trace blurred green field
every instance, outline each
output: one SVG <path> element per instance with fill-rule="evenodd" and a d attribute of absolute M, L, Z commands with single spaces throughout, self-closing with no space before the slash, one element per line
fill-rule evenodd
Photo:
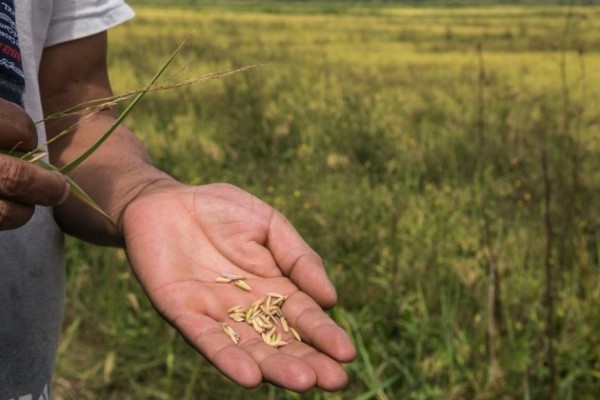
<path fill-rule="evenodd" d="M 268 386 L 246 391 L 233 385 L 190 349 L 151 309 L 120 251 L 94 248 L 69 239 L 67 309 L 55 380 L 56 399 L 322 399 L 594 399 L 600 392 L 600 35 L 600 7 L 507 6 L 503 7 L 410 8 L 353 4 L 330 12 L 269 3 L 266 7 L 203 6 L 197 9 L 137 7 L 137 19 L 111 32 L 110 66 L 116 93 L 143 86 L 187 35 L 194 35 L 164 80 L 166 84 L 247 65 L 262 64 L 266 66 L 209 82 L 154 93 L 145 98 L 127 122 L 146 143 L 157 164 L 183 181 L 195 184 L 223 181 L 241 186 L 282 210 L 325 260 L 341 301 L 331 314 L 350 333 L 358 349 L 358 359 L 347 367 L 352 380 L 345 391 L 332 394 L 316 391 L 301 396 Z"/>

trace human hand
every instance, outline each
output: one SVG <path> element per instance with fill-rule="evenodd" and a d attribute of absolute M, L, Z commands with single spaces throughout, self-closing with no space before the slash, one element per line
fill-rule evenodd
<path fill-rule="evenodd" d="M 33 214 L 35 205 L 51 206 L 59 204 L 65 200 L 69 192 L 68 186 L 64 177 L 59 173 L 46 170 L 34 164 L 0 152 L 0 230 L 13 229 L 25 224 Z M 37 145 L 37 135 L 35 126 L 25 111 L 20 107 L 6 100 L 0 99 L 0 148 L 6 152 L 13 150 L 28 151 L 35 149 Z"/>
<path fill-rule="evenodd" d="M 354 348 L 346 333 L 330 319 L 321 307 L 332 307 L 337 299 L 335 291 L 327 277 L 321 260 L 282 215 L 255 197 L 233 186 L 221 184 L 192 187 L 176 184 L 168 184 L 133 200 L 123 213 L 121 223 L 127 253 L 134 271 L 158 312 L 178 330 L 189 343 L 226 376 L 242 386 L 253 387 L 264 381 L 301 393 L 317 386 L 325 390 L 340 390 L 347 382 L 347 375 L 339 363 L 350 362 L 355 356 Z M 270 292 L 276 292 L 289 296 L 282 309 L 290 324 L 301 334 L 302 342 L 287 337 L 289 344 L 276 348 L 266 344 L 249 324 L 230 320 L 226 311 L 237 304 L 245 307 Z M 247 292 L 233 285 L 214 282 L 221 273 L 245 276 L 252 290 Z M 242 338 L 236 346 L 221 330 L 219 322 L 227 322 Z"/>

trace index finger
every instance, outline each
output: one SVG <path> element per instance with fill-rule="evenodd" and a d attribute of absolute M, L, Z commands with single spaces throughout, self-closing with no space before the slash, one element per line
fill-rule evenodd
<path fill-rule="evenodd" d="M 289 321 L 299 333 L 302 340 L 323 353 L 342 363 L 350 362 L 354 359 L 356 354 L 354 346 L 345 331 L 340 327 L 316 304 L 314 300 L 304 293 L 299 291 L 292 294 L 283 307 L 283 311 L 286 317 Z"/>
<path fill-rule="evenodd" d="M 283 273 L 303 291 L 313 298 L 321 306 L 327 308 L 334 306 L 337 301 L 337 293 L 327 274 L 321 258 L 304 240 L 288 220 L 280 213 L 275 211 L 270 222 L 268 239 L 266 245 Z"/>

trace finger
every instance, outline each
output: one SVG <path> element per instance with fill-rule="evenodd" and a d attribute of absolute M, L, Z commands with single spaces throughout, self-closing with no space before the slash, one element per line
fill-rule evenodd
<path fill-rule="evenodd" d="M 214 319 L 202 314 L 193 313 L 182 316 L 175 321 L 174 324 L 187 341 L 196 349 L 223 374 L 236 383 L 247 388 L 257 387 L 262 381 L 262 373 L 257 363 L 250 354 L 233 343 L 231 339 L 224 333 L 219 325 Z"/>
<path fill-rule="evenodd" d="M 315 387 L 317 383 L 317 377 L 315 371 L 301 359 L 281 351 L 276 348 L 266 344 L 259 338 L 253 338 L 247 341 L 243 341 L 239 344 L 258 362 L 264 380 L 275 385 L 300 393 L 305 392 Z M 255 332 L 249 335 L 256 336 Z"/>
<path fill-rule="evenodd" d="M 50 206 L 62 203 L 67 197 L 69 190 L 65 177 L 58 173 L 53 171 L 49 171 L 30 163 L 11 156 L 0 156 L 0 198 L 18 202 L 30 205 L 39 205 Z"/>
<path fill-rule="evenodd" d="M 0 200 L 0 230 L 6 230 L 18 228 L 28 222 L 34 214 L 34 207 L 18 203 L 5 200 Z"/>
<path fill-rule="evenodd" d="M 331 358 L 317 351 L 311 347 L 299 342 L 293 342 L 281 348 L 281 351 L 294 357 L 303 360 L 306 364 L 312 368 L 316 375 L 317 379 L 317 386 L 322 389 L 328 391 L 335 391 L 343 389 L 348 384 L 348 376 L 340 364 Z"/>
<path fill-rule="evenodd" d="M 319 306 L 315 301 L 305 294 L 301 292 L 295 292 L 285 303 L 283 307 L 283 312 L 290 323 L 299 333 L 303 341 L 306 342 L 339 362 L 344 363 L 352 361 L 356 355 L 355 349 L 350 339 L 344 330 L 339 327 Z"/>
<path fill-rule="evenodd" d="M 27 151 L 33 150 L 37 145 L 37 135 L 35 125 L 26 112 L 19 106 L 9 101 L 0 98 L 0 148 L 9 149 L 17 149 Z"/>
<path fill-rule="evenodd" d="M 337 295 L 335 289 L 327 276 L 322 260 L 313 249 L 309 247 L 289 221 L 279 213 L 275 212 L 271 220 L 267 245 L 276 261 L 285 275 L 289 277 L 299 288 L 311 296 L 321 306 L 326 308 L 331 307 L 337 302 Z"/>

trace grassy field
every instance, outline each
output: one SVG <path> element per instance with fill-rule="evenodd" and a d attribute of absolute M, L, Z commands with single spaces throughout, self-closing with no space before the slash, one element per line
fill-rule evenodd
<path fill-rule="evenodd" d="M 345 391 L 332 394 L 315 391 L 301 396 L 268 386 L 248 391 L 232 385 L 191 349 L 154 312 L 130 272 L 123 253 L 68 241 L 68 303 L 55 380 L 56 399 L 594 399 L 600 391 L 600 71 L 600 8 L 536 6 L 413 8 L 360 6 L 297 8 L 270 3 L 263 7 L 204 6 L 196 10 L 137 7 L 137 19 L 113 31 L 110 63 L 115 91 L 122 92 L 142 86 L 189 33 L 192 39 L 164 80 L 173 84 L 208 73 L 259 63 L 266 66 L 210 82 L 154 93 L 144 100 L 127 122 L 143 139 L 158 164 L 183 181 L 195 184 L 224 181 L 239 185 L 282 210 L 323 257 L 341 296 L 332 316 L 349 332 L 359 350 L 357 360 L 347 367 L 352 380 Z"/>

